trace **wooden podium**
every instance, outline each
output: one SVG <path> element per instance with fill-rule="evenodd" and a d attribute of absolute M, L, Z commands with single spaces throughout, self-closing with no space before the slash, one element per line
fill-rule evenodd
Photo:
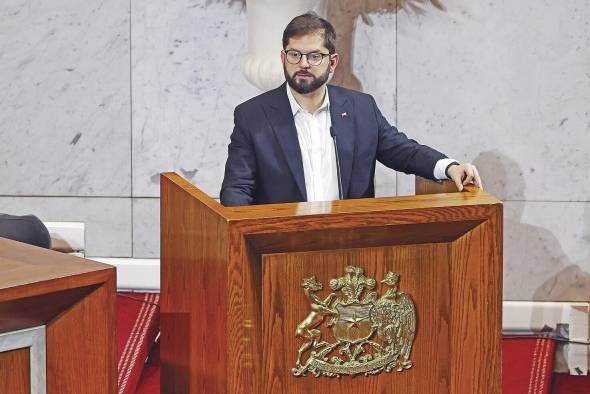
<path fill-rule="evenodd" d="M 502 213 L 502 205 L 496 198 L 482 191 L 313 203 L 298 203 L 225 208 L 173 172 L 161 176 L 161 327 L 162 393 L 496 393 L 501 391 Z M 407 299 L 413 300 L 414 316 L 402 307 Z M 411 350 L 408 361 L 402 356 L 410 342 Z M 415 317 L 413 330 L 409 316 Z M 296 369 L 299 351 L 302 357 Z"/>
<path fill-rule="evenodd" d="M 67 394 L 116 393 L 116 327 L 115 318 L 116 296 L 116 277 L 115 268 L 107 265 L 5 239 L 0 237 L 0 393 L 22 394 L 27 393 Z M 25 340 L 29 332 L 39 333 L 40 340 L 33 346 Z"/>

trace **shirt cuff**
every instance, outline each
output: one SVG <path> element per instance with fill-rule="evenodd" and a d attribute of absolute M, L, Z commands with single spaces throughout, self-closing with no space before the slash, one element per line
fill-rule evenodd
<path fill-rule="evenodd" d="M 457 160 L 450 158 L 444 158 L 446 159 L 442 159 L 438 160 L 435 166 L 434 171 L 434 178 L 438 180 L 446 180 L 448 179 L 445 173 L 446 168 L 450 163 L 454 162 L 458 161 Z"/>

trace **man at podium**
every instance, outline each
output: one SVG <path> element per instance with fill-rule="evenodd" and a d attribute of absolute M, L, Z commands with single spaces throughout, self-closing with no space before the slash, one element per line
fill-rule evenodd
<path fill-rule="evenodd" d="M 389 168 L 433 180 L 453 179 L 459 191 L 467 184 L 482 185 L 477 169 L 470 163 L 460 163 L 429 147 L 410 139 L 388 123 L 379 110 L 373 97 L 367 94 L 327 84 L 339 61 L 335 46 L 336 32 L 330 23 L 314 14 L 308 13 L 294 18 L 283 32 L 281 56 L 286 82 L 277 88 L 253 98 L 236 107 L 234 115 L 235 126 L 231 138 L 220 197 L 222 205 L 229 206 L 374 197 L 374 173 L 377 160 Z"/>

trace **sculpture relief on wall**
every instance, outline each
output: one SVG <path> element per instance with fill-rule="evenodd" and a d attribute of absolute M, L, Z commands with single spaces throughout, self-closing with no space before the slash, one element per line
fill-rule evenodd
<path fill-rule="evenodd" d="M 261 90 L 269 90 L 276 87 L 285 81 L 279 54 L 282 48 L 281 38 L 283 30 L 289 21 L 294 17 L 309 11 L 313 11 L 327 19 L 334 25 L 337 32 L 337 50 L 340 54 L 340 64 L 330 83 L 358 90 L 363 90 L 361 84 L 354 74 L 352 60 L 354 31 L 357 18 L 361 17 L 364 23 L 371 25 L 370 13 L 383 12 L 396 12 L 403 10 L 417 14 L 424 13 L 429 2 L 439 10 L 444 11 L 444 6 L 440 0 L 302 0 L 286 2 L 279 0 L 242 0 L 246 3 L 248 16 L 248 53 L 243 62 L 242 70 L 248 81 Z"/>

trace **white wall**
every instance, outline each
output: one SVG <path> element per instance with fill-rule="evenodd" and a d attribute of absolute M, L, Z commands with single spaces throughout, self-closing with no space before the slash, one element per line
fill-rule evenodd
<path fill-rule="evenodd" d="M 68 0 L 4 0 L 0 8 L 0 212 L 35 213 L 46 221 L 85 221 L 87 230 L 87 256 L 150 258 L 159 256 L 159 172 L 175 170 L 213 196 L 218 194 L 235 105 L 259 93 L 243 77 L 238 67 L 247 47 L 246 14 L 241 2 L 217 0 L 137 1 L 105 0 L 89 4 Z M 405 12 L 369 14 L 372 26 L 357 20 L 353 54 L 354 72 L 366 92 L 373 94 L 387 118 L 411 136 L 458 159 L 474 161 L 483 173 L 486 188 L 505 201 L 505 299 L 587 299 L 590 289 L 590 183 L 586 181 L 590 168 L 590 29 L 590 3 L 584 0 L 561 2 L 468 1 L 444 0 L 446 13 L 428 5 L 421 16 Z M 379 195 L 412 194 L 413 178 L 380 169 L 377 182 Z"/>

